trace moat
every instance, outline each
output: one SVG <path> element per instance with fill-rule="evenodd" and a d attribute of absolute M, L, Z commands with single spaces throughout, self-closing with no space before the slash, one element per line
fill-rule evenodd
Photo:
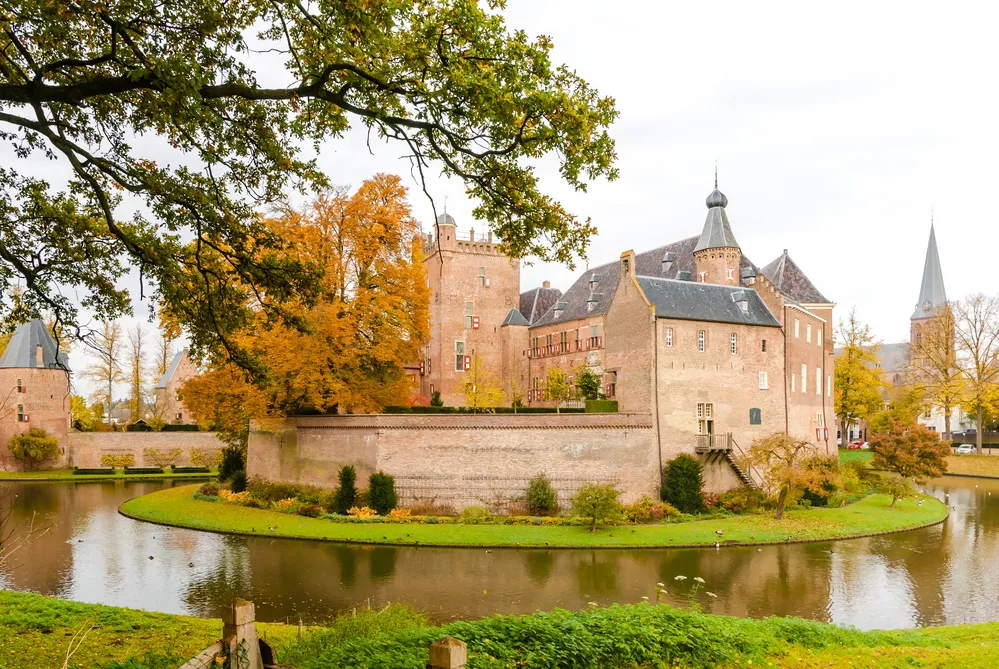
<path fill-rule="evenodd" d="M 706 612 L 742 616 L 790 615 L 871 629 L 999 621 L 999 575 L 993 567 L 999 559 L 999 480 L 947 477 L 926 486 L 927 492 L 947 500 L 952 510 L 946 523 L 926 529 L 866 539 L 784 546 L 685 550 L 507 550 L 365 547 L 279 539 L 234 537 L 158 526 L 127 519 L 116 512 L 119 505 L 130 498 L 170 486 L 173 482 L 7 483 L 15 495 L 15 515 L 24 523 L 35 517 L 53 525 L 50 532 L 0 570 L 0 586 L 88 602 L 202 616 L 218 616 L 223 601 L 238 595 L 255 601 L 259 620 L 321 620 L 336 612 L 362 606 L 382 607 L 388 602 L 406 602 L 441 620 L 565 607 L 571 609 L 654 598 L 656 582 L 667 583 L 669 602 L 686 607 L 687 593 L 674 576 L 701 577 L 717 598 L 699 597 Z"/>

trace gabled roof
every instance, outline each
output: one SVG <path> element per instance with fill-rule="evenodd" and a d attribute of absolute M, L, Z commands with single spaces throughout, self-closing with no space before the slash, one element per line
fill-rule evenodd
<path fill-rule="evenodd" d="M 511 308 L 501 325 L 501 327 L 510 325 L 513 326 L 529 326 L 530 324 L 526 318 L 515 308 Z"/>
<path fill-rule="evenodd" d="M 782 255 L 761 269 L 761 273 L 779 290 L 786 296 L 800 303 L 806 304 L 823 303 L 829 303 L 828 299 L 823 295 L 819 291 L 794 261 L 790 258 L 786 248 Z"/>
<path fill-rule="evenodd" d="M 62 368 L 68 370 L 68 358 L 64 352 L 59 352 L 57 357 L 56 343 L 45 324 L 38 318 L 18 327 L 10 339 L 4 352 L 0 359 L 0 368 Z M 38 346 L 42 346 L 42 366 L 38 365 L 36 351 Z"/>
<path fill-rule="evenodd" d="M 558 302 L 562 295 L 562 291 L 557 288 L 545 287 L 541 286 L 522 293 L 521 292 L 519 304 L 519 310 L 523 317 L 531 323 L 536 321 Z"/>
<path fill-rule="evenodd" d="M 187 352 L 186 348 L 175 354 L 175 355 L 158 383 L 157 383 L 156 388 L 166 388 L 170 380 L 176 372 L 179 365 L 183 357 Z"/>
<path fill-rule="evenodd" d="M 927 318 L 932 317 L 937 309 L 946 305 L 947 301 L 941 267 L 937 247 L 934 228 L 932 224 L 925 260 L 919 296 L 914 313 L 912 314 L 911 319 Z"/>
<path fill-rule="evenodd" d="M 754 289 L 733 286 L 667 279 L 645 276 L 636 276 L 636 280 L 647 298 L 655 307 L 656 317 L 777 327 L 781 325 Z"/>

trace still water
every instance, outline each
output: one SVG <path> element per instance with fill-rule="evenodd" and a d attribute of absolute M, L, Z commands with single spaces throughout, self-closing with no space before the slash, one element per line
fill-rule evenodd
<path fill-rule="evenodd" d="M 934 481 L 927 490 L 941 498 L 948 492 L 951 515 L 945 523 L 932 528 L 869 539 L 784 546 L 686 550 L 508 550 L 361 547 L 279 539 L 234 537 L 151 525 L 120 517 L 116 508 L 127 499 L 170 486 L 172 482 L 44 483 L 6 484 L 14 493 L 15 516 L 26 522 L 34 514 L 52 525 L 52 530 L 0 571 L 0 587 L 31 591 L 81 601 L 200 616 L 219 616 L 223 602 L 237 595 L 255 601 L 259 620 L 316 620 L 352 607 L 405 601 L 441 620 L 565 607 L 573 609 L 653 597 L 656 582 L 667 583 L 670 603 L 687 605 L 687 594 L 673 576 L 701 577 L 717 598 L 697 597 L 707 612 L 742 616 L 793 615 L 871 629 L 999 621 L 999 480 L 947 478 Z"/>

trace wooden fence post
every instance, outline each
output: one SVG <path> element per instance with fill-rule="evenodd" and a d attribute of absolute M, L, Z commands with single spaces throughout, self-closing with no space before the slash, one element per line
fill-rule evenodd
<path fill-rule="evenodd" d="M 449 636 L 432 644 L 430 648 L 430 655 L 428 669 L 464 669 L 467 659 L 467 644 Z"/>
<path fill-rule="evenodd" d="M 236 597 L 224 610 L 222 615 L 223 625 L 223 647 L 229 649 L 231 657 L 241 657 L 245 654 L 247 660 L 246 669 L 263 669 L 257 632 L 255 625 L 255 608 L 253 603 Z M 233 665 L 243 669 L 243 665 L 238 663 Z M 241 645 L 243 650 L 238 650 Z"/>

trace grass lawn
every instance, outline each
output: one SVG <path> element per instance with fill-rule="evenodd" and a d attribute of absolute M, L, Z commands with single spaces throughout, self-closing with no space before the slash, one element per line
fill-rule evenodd
<path fill-rule="evenodd" d="M 449 634 L 469 644 L 469 666 L 564 666 L 559 657 L 582 669 L 633 666 L 643 658 L 642 666 L 699 667 L 872 667 L 878 669 L 915 666 L 983 668 L 999 666 L 999 623 L 885 632 L 865 632 L 792 618 L 744 619 L 705 615 L 668 607 L 637 604 L 574 612 L 559 611 L 522 616 L 501 616 L 434 627 L 420 614 L 399 604 L 382 611 L 360 611 L 356 618 L 345 615 L 329 621 L 328 626 L 309 629 L 303 641 L 296 641 L 297 627 L 278 624 L 258 624 L 258 630 L 277 650 L 278 660 L 303 669 L 318 669 L 333 666 L 390 669 L 425 666 L 430 642 Z M 221 621 L 153 613 L 71 602 L 25 593 L 0 591 L 0 666 L 21 669 L 61 668 L 68 643 L 79 630 L 91 630 L 68 666 L 79 669 L 122 668 L 172 669 L 220 637 Z"/>
<path fill-rule="evenodd" d="M 934 498 L 927 496 L 921 508 L 914 499 L 902 500 L 891 510 L 888 496 L 873 495 L 844 508 L 789 511 L 781 522 L 768 515 L 735 516 L 687 523 L 605 527 L 591 533 L 586 527 L 559 526 L 384 524 L 339 523 L 326 520 L 194 499 L 195 486 L 182 486 L 145 495 L 124 503 L 120 509 L 127 515 L 144 520 L 205 530 L 334 541 L 453 546 L 660 547 L 691 545 L 714 545 L 717 541 L 758 542 L 783 542 L 788 536 L 793 540 L 832 538 L 916 527 L 943 519 L 947 512 L 946 506 Z M 721 539 L 715 534 L 718 529 L 724 531 Z"/>
<path fill-rule="evenodd" d="M 208 479 L 216 477 L 216 473 L 201 474 L 197 473 L 189 474 L 179 474 L 175 475 L 171 473 L 155 474 L 126 474 L 122 471 L 117 471 L 112 475 L 74 475 L 72 468 L 55 470 L 16 472 L 0 472 L 0 481 L 57 481 L 136 480 L 173 478 L 186 479 Z"/>
<path fill-rule="evenodd" d="M 869 462 L 873 457 L 873 452 L 869 450 L 855 450 L 839 449 L 839 460 L 841 464 L 852 461 Z"/>
<path fill-rule="evenodd" d="M 999 477 L 999 456 L 995 456 L 971 454 L 953 455 L 947 457 L 947 472 L 952 473 L 965 474 L 983 476 Z"/>

